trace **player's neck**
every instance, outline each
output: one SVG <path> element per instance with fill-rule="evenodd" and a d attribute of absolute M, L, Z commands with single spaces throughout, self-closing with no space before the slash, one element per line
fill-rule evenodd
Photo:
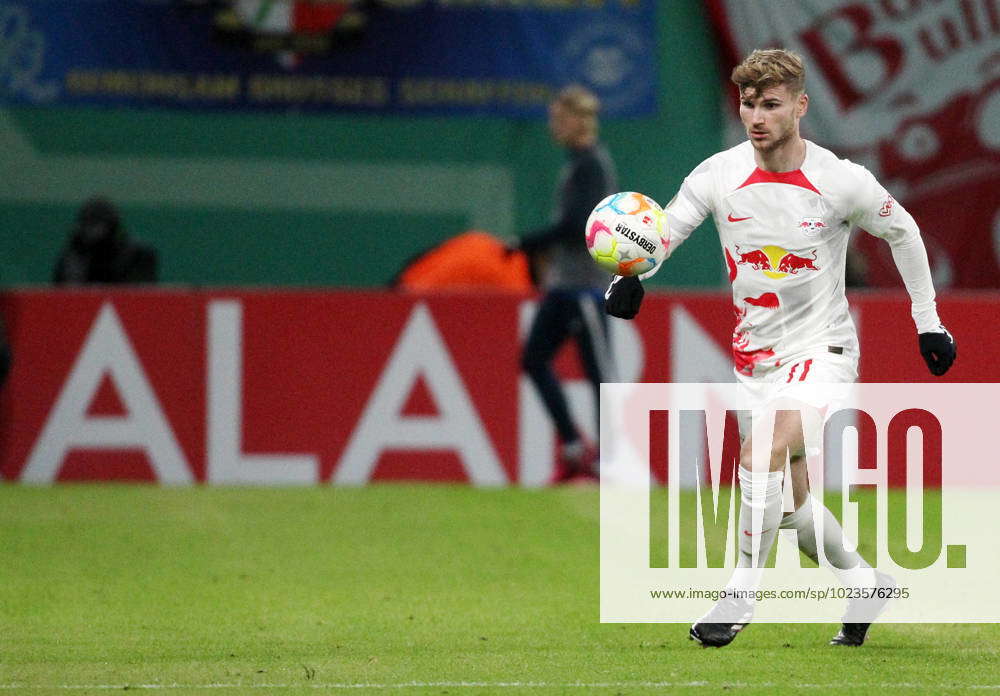
<path fill-rule="evenodd" d="M 776 173 L 794 171 L 801 168 L 805 158 L 806 150 L 805 140 L 797 134 L 786 142 L 771 150 L 764 152 L 758 150 L 754 151 L 756 165 L 762 170 Z"/>

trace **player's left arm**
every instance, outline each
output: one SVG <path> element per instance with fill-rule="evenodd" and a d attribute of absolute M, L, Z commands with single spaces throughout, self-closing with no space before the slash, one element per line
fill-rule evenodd
<path fill-rule="evenodd" d="M 957 353 L 955 340 L 941 322 L 937 313 L 934 288 L 927 253 L 917 225 L 913 218 L 877 181 L 872 174 L 862 167 L 855 165 L 859 171 L 860 189 L 853 222 L 869 233 L 886 240 L 890 245 L 894 261 L 911 299 L 911 314 L 917 329 L 919 349 L 931 373 L 938 377 L 945 374 L 954 362 Z"/>

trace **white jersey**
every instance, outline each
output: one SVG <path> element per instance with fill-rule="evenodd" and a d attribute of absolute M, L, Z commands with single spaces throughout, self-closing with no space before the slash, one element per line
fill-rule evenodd
<path fill-rule="evenodd" d="M 888 241 L 913 302 L 913 315 L 920 332 L 939 329 L 926 253 L 913 217 L 891 197 L 868 170 L 806 140 L 805 160 L 799 170 L 781 173 L 766 172 L 757 167 L 752 144 L 748 141 L 705 160 L 686 178 L 677 196 L 666 208 L 670 237 L 668 253 L 672 253 L 710 213 L 714 218 L 732 286 L 736 325 L 732 341 L 736 372 L 747 377 L 761 377 L 801 355 L 830 348 L 856 359 L 858 344 L 844 289 L 846 256 L 849 234 L 854 225 Z"/>

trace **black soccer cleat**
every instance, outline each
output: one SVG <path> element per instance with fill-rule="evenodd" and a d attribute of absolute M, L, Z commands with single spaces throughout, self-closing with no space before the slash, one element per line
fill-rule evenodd
<path fill-rule="evenodd" d="M 753 614 L 753 603 L 746 600 L 727 597 L 717 601 L 708 613 L 691 626 L 688 637 L 705 647 L 724 647 L 733 641 L 738 633 L 743 630 L 750 621 Z"/>
<path fill-rule="evenodd" d="M 893 591 L 896 587 L 896 582 L 891 576 L 876 571 L 879 590 L 883 590 L 883 596 L 853 599 L 849 601 L 842 626 L 837 635 L 830 640 L 830 645 L 858 647 L 864 643 L 871 625 L 884 610 L 893 595 Z"/>
<path fill-rule="evenodd" d="M 836 636 L 830 640 L 830 645 L 847 646 L 861 646 L 864 642 L 871 624 L 869 623 L 844 623 Z"/>
<path fill-rule="evenodd" d="M 689 630 L 689 639 L 695 640 L 704 647 L 724 647 L 733 641 L 737 635 L 747 624 L 709 623 L 695 623 Z"/>

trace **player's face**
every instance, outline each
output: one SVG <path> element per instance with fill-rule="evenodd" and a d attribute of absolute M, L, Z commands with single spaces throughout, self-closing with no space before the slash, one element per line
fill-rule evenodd
<path fill-rule="evenodd" d="M 561 145 L 568 145 L 577 138 L 583 126 L 582 119 L 557 101 L 549 106 L 549 128 L 554 140 Z"/>
<path fill-rule="evenodd" d="M 808 95 L 792 93 L 786 85 L 778 85 L 764 90 L 755 96 L 752 89 L 746 90 L 742 96 L 740 106 L 740 117 L 752 144 L 758 151 L 767 152 L 776 150 L 798 136 L 800 119 L 807 109 Z"/>

